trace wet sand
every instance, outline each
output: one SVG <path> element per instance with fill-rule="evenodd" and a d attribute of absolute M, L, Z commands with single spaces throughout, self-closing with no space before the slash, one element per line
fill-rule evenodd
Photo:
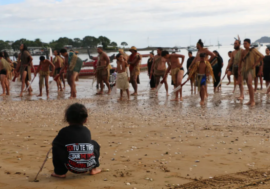
<path fill-rule="evenodd" d="M 12 89 L 12 96 L 0 101 L 0 157 L 0 188 L 61 188 L 104 188 L 108 189 L 141 188 L 176 188 L 270 188 L 269 155 L 270 151 L 269 146 L 270 129 L 269 124 L 269 106 L 267 96 L 262 91 L 256 94 L 256 106 L 252 108 L 244 106 L 242 102 L 235 101 L 232 93 L 232 86 L 222 85 L 222 93 L 213 94 L 211 85 L 208 86 L 209 96 L 206 105 L 202 108 L 199 104 L 199 95 L 191 93 L 188 84 L 184 89 L 184 102 L 171 102 L 171 97 L 166 97 L 163 87 L 158 97 L 147 86 L 147 75 L 143 73 L 141 79 L 142 83 L 139 87 L 139 96 L 131 97 L 130 101 L 117 102 L 119 93 L 115 96 L 95 96 L 96 89 L 92 85 L 92 78 L 80 79 L 78 83 L 78 100 L 68 100 L 69 87 L 57 97 L 56 84 L 52 85 L 51 99 L 40 98 L 32 97 L 17 98 L 15 88 Z M 51 155 L 39 177 L 39 182 L 31 182 L 42 164 L 54 138 L 60 129 L 68 125 L 62 121 L 65 107 L 75 102 L 84 103 L 89 110 L 89 119 L 86 126 L 91 130 L 93 139 L 99 142 L 101 146 L 101 168 L 105 171 L 96 176 L 67 174 L 67 178 L 63 180 L 49 177 L 53 170 Z M 37 83 L 34 83 L 34 91 L 37 90 Z M 249 99 L 247 95 L 244 103 Z"/>

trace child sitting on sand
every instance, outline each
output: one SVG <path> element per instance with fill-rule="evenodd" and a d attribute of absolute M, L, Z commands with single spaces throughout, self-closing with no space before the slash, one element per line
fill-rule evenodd
<path fill-rule="evenodd" d="M 87 110 L 84 105 L 76 103 L 67 108 L 65 115 L 65 119 L 70 125 L 60 130 L 53 142 L 53 158 L 54 172 L 51 176 L 59 178 L 65 178 L 68 171 L 78 174 L 89 172 L 90 175 L 94 175 L 100 173 L 102 169 L 98 169 L 99 165 L 100 148 L 99 144 L 95 141 L 91 139 L 91 134 L 88 128 L 82 125 L 87 122 L 88 115 Z"/>
<path fill-rule="evenodd" d="M 198 90 L 200 93 L 201 100 L 200 104 L 203 105 L 204 105 L 205 94 L 206 88 L 207 76 L 208 78 L 210 74 L 211 75 L 214 81 L 214 76 L 213 71 L 211 65 L 208 61 L 205 61 L 205 55 L 206 54 L 202 53 L 200 55 L 200 61 L 197 62 L 190 68 L 188 80 L 182 84 L 182 88 L 186 83 L 188 81 L 189 81 L 191 77 L 192 77 L 195 72 L 196 76 L 196 83 L 195 83 L 198 88 Z"/>

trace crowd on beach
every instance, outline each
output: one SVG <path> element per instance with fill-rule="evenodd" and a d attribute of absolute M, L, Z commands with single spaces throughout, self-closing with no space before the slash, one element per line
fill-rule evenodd
<path fill-rule="evenodd" d="M 269 86 L 270 82 L 270 63 L 269 48 L 266 49 L 266 56 L 262 55 L 256 48 L 252 48 L 250 39 L 245 39 L 243 44 L 244 49 L 240 48 L 242 43 L 239 37 L 234 41 L 234 51 L 227 52 L 230 57 L 225 76 L 221 78 L 223 63 L 223 59 L 217 50 L 212 52 L 205 48 L 203 43 L 200 39 L 197 44 L 197 53 L 194 57 L 190 51 L 188 55 L 186 74 L 189 78 L 183 83 L 184 73 L 184 69 L 183 64 L 185 60 L 185 56 L 180 54 L 172 53 L 157 47 L 157 54 L 152 53 L 143 55 L 137 52 L 137 48 L 133 46 L 128 50 L 132 53 L 128 56 L 123 49 L 119 49 L 119 54 L 115 57 L 117 62 L 117 67 L 113 70 L 117 75 L 114 89 L 120 89 L 120 100 L 123 100 L 123 93 L 126 92 L 128 100 L 130 97 L 129 89 L 130 83 L 135 91 L 131 95 L 135 96 L 138 95 L 138 85 L 140 82 L 140 68 L 142 57 L 149 57 L 147 65 L 151 89 L 157 92 L 164 83 L 166 94 L 169 95 L 167 77 L 171 74 L 175 96 L 174 101 L 183 101 L 182 92 L 183 87 L 190 79 L 191 90 L 196 92 L 197 87 L 201 100 L 200 104 L 203 105 L 208 95 L 207 85 L 213 80 L 214 92 L 219 92 L 223 78 L 227 75 L 230 84 L 232 75 L 234 79 L 234 92 L 238 84 L 240 91 L 240 96 L 236 99 L 243 100 L 244 98 L 243 82 L 247 83 L 250 99 L 247 105 L 255 106 L 254 93 L 258 89 L 258 77 L 260 80 L 262 89 L 263 77 L 266 82 L 267 89 L 267 93 L 270 94 Z M 65 76 L 70 87 L 70 98 L 76 98 L 77 94 L 75 81 L 77 80 L 83 64 L 83 62 L 78 56 L 76 52 L 65 50 L 67 49 L 53 50 L 54 57 L 52 62 L 43 56 L 40 57 L 40 63 L 36 71 L 33 65 L 33 59 L 25 44 L 21 44 L 20 49 L 20 54 L 18 55 L 17 64 L 13 63 L 6 52 L 0 53 L 0 75 L 2 88 L 3 92 L 1 96 L 10 95 L 9 82 L 12 78 L 14 82 L 20 75 L 21 87 L 21 92 L 19 96 L 22 97 L 24 90 L 28 91 L 29 95 L 33 95 L 31 85 L 32 78 L 31 69 L 34 73 L 34 79 L 39 73 L 39 84 L 40 94 L 37 96 L 42 96 L 42 89 L 45 82 L 47 96 L 49 99 L 49 76 L 54 77 L 58 90 L 61 91 L 65 88 Z M 111 94 L 111 86 L 109 81 L 111 70 L 110 59 L 104 51 L 102 47 L 97 47 L 98 57 L 89 57 L 96 61 L 95 70 L 95 77 L 97 80 L 97 85 L 101 89 L 95 94 L 103 96 L 105 84 L 108 89 L 108 94 Z M 253 89 L 253 81 L 255 85 Z"/>

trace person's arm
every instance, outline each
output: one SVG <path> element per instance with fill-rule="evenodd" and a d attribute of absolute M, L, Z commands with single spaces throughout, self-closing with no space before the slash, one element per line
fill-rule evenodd
<path fill-rule="evenodd" d="M 155 62 L 155 58 L 154 56 L 153 60 L 150 72 L 150 74 L 149 78 L 151 79 L 153 74 Z"/>
<path fill-rule="evenodd" d="M 104 59 L 106 62 L 106 68 L 108 68 L 109 63 L 110 65 L 110 60 L 108 56 L 106 54 L 104 58 Z"/>
<path fill-rule="evenodd" d="M 215 58 L 215 54 L 207 49 L 206 52 L 206 54 L 210 56 L 209 62 L 210 62 Z"/>
<path fill-rule="evenodd" d="M 234 58 L 233 54 L 226 69 L 226 72 L 228 72 L 232 66 Z"/>
<path fill-rule="evenodd" d="M 130 70 L 128 66 L 128 63 L 126 61 L 126 72 L 128 77 L 128 81 L 130 81 Z"/>
<path fill-rule="evenodd" d="M 174 54 L 173 56 L 177 58 L 181 58 L 182 60 L 180 64 L 181 64 L 182 67 L 185 59 L 185 56 L 180 54 Z M 172 55 L 171 54 L 171 56 L 172 56 Z"/>
<path fill-rule="evenodd" d="M 47 60 L 48 62 L 52 67 L 52 71 L 50 75 L 52 76 L 50 77 L 53 77 L 55 70 L 55 66 L 51 61 Z"/>
<path fill-rule="evenodd" d="M 36 71 L 36 73 L 39 73 L 41 66 L 41 62 L 40 62 L 38 67 Z"/>
<path fill-rule="evenodd" d="M 136 58 L 132 61 L 128 63 L 135 66 L 138 64 L 139 60 L 141 60 L 141 56 L 139 55 L 138 57 L 136 54 Z"/>
<path fill-rule="evenodd" d="M 65 58 L 64 61 L 64 65 L 61 69 L 59 74 L 63 73 L 66 68 L 67 68 L 68 64 L 68 55 L 67 57 L 63 57 Z"/>
<path fill-rule="evenodd" d="M 256 63 L 255 63 L 253 68 L 255 68 L 258 64 L 259 66 L 260 62 L 262 62 L 264 58 L 264 54 L 263 56 L 257 49 L 253 49 L 254 52 L 255 50 L 255 53 L 259 58 Z"/>
<path fill-rule="evenodd" d="M 146 55 L 141 55 L 141 57 L 150 57 L 150 54 L 144 54 Z"/>
<path fill-rule="evenodd" d="M 167 61 L 168 67 L 165 74 L 164 78 L 166 78 L 169 73 L 171 69 L 171 65 L 168 61 L 167 59 Z"/>

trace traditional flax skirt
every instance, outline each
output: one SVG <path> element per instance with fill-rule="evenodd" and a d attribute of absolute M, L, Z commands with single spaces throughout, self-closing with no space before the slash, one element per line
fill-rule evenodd
<path fill-rule="evenodd" d="M 118 73 L 117 76 L 116 82 L 116 86 L 118 89 L 125 90 L 129 89 L 129 83 L 127 75 L 127 73 L 125 72 L 121 73 Z"/>
<path fill-rule="evenodd" d="M 206 81 L 207 79 L 205 74 L 196 74 L 196 79 L 195 86 L 199 87 L 198 88 L 198 90 L 199 92 L 202 85 L 206 85 Z"/>
<path fill-rule="evenodd" d="M 103 81 L 103 78 L 108 78 L 109 80 L 108 68 L 107 70 L 105 66 L 103 67 L 104 66 L 100 67 L 97 67 L 97 73 L 96 71 L 97 75 L 97 80 L 99 83 Z"/>
<path fill-rule="evenodd" d="M 177 77 L 178 73 L 180 70 L 180 68 L 175 68 L 171 70 L 171 74 L 172 80 L 175 86 L 177 83 Z"/>

